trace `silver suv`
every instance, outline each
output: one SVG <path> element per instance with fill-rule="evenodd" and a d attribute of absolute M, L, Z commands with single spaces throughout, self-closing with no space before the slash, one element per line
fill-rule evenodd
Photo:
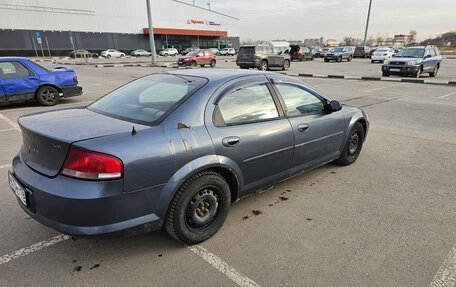
<path fill-rule="evenodd" d="M 442 57 L 438 48 L 435 46 L 428 45 L 430 46 L 418 46 L 405 48 L 386 61 L 382 67 L 382 74 L 387 77 L 391 75 L 395 75 L 412 76 L 418 78 L 424 73 L 429 73 L 430 77 L 436 77 L 442 61 Z"/>

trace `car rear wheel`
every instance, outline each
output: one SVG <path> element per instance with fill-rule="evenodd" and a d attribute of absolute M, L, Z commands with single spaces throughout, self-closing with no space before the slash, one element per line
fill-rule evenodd
<path fill-rule="evenodd" d="M 363 145 L 365 132 L 363 126 L 358 121 L 353 127 L 350 132 L 347 140 L 344 146 L 342 153 L 339 158 L 334 161 L 336 164 L 345 166 L 351 164 L 356 161 L 361 151 Z"/>
<path fill-rule="evenodd" d="M 191 63 L 191 67 L 195 68 L 196 66 L 197 68 L 197 62 L 193 60 Z"/>
<path fill-rule="evenodd" d="M 216 66 L 216 60 L 211 60 L 210 66 L 213 68 Z"/>
<path fill-rule="evenodd" d="M 110 58 L 111 58 L 111 55 L 109 54 L 105 57 Z"/>
<path fill-rule="evenodd" d="M 168 55 L 168 53 L 164 53 L 164 56 L 167 57 Z"/>
<path fill-rule="evenodd" d="M 55 105 L 59 102 L 60 98 L 60 95 L 58 91 L 54 87 L 48 86 L 44 86 L 39 89 L 38 89 L 36 93 L 35 98 L 41 105 L 46 106 L 51 106 Z"/>
<path fill-rule="evenodd" d="M 338 57 L 336 61 L 339 62 L 343 61 L 342 60 L 342 57 Z"/>
<path fill-rule="evenodd" d="M 375 61 L 373 60 L 371 60 L 371 63 L 375 63 Z"/>
<path fill-rule="evenodd" d="M 164 224 L 166 230 L 173 238 L 186 244 L 196 244 L 205 241 L 214 235 L 222 226 L 228 214 L 231 200 L 231 195 L 229 186 L 222 176 L 213 172 L 206 171 L 197 174 L 188 179 L 179 189 L 174 196 L 170 204 Z"/>
<path fill-rule="evenodd" d="M 282 69 L 283 70 L 285 71 L 289 69 L 290 65 L 290 61 L 289 60 L 285 60 L 283 64 Z"/>
<path fill-rule="evenodd" d="M 430 77 L 436 77 L 438 73 L 439 68 L 438 64 L 437 67 L 436 65 L 431 73 L 429 73 Z"/>
<path fill-rule="evenodd" d="M 126 55 L 122 54 L 121 53 L 120 58 L 124 58 L 125 56 Z"/>
<path fill-rule="evenodd" d="M 268 62 L 264 60 L 263 60 L 260 65 L 259 70 L 263 71 L 267 71 L 269 69 L 268 64 Z"/>
<path fill-rule="evenodd" d="M 199 66 L 201 67 L 205 67 L 205 65 L 203 64 L 201 65 Z"/>
<path fill-rule="evenodd" d="M 324 59 L 325 62 L 329 62 L 329 60 L 328 59 Z"/>

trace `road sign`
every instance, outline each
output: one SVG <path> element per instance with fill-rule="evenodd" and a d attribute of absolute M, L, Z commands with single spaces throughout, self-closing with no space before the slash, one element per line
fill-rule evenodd
<path fill-rule="evenodd" d="M 41 37 L 40 32 L 36 32 L 36 37 L 38 44 L 42 45 L 40 44 L 42 44 L 42 40 Z"/>

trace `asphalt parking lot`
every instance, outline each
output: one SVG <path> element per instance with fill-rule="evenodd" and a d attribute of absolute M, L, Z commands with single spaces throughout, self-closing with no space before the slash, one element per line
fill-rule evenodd
<path fill-rule="evenodd" d="M 337 79 L 302 78 L 332 98 L 349 105 L 363 107 L 368 114 L 371 126 L 366 144 L 357 162 L 351 166 L 341 167 L 330 164 L 293 178 L 257 195 L 243 199 L 232 205 L 228 218 L 221 230 L 211 239 L 196 247 L 187 247 L 173 240 L 163 231 L 132 237 L 93 240 L 83 239 L 73 240 L 35 222 L 22 211 L 8 185 L 7 174 L 10 162 L 21 146 L 21 137 L 15 120 L 23 114 L 66 107 L 86 105 L 122 84 L 144 75 L 164 69 L 140 67 L 97 68 L 93 66 L 74 66 L 84 90 L 83 96 L 62 100 L 59 106 L 48 108 L 31 105 L 17 105 L 0 108 L 0 229 L 0 286 L 377 286 L 453 286 L 456 281 L 456 208 L 456 158 L 456 88 L 451 86 Z M 349 63 L 322 63 L 314 62 L 293 63 L 290 72 L 327 74 L 334 71 L 354 75 L 362 69 L 380 69 L 380 65 L 360 60 Z M 456 60 L 445 60 L 439 77 L 456 79 Z M 235 68 L 234 63 L 219 61 L 218 67 Z"/>

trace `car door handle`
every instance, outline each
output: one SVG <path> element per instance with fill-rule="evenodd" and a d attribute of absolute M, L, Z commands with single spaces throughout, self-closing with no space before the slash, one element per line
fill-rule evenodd
<path fill-rule="evenodd" d="M 299 132 L 302 132 L 308 129 L 309 127 L 309 125 L 307 124 L 299 124 L 297 128 Z"/>
<path fill-rule="evenodd" d="M 223 138 L 222 143 L 224 146 L 228 147 L 232 147 L 239 143 L 240 142 L 240 138 L 236 136 L 229 136 L 231 137 L 227 137 Z"/>

